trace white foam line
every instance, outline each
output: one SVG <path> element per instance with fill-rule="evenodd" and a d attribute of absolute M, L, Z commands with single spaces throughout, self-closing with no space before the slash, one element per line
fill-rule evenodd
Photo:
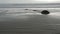
<path fill-rule="evenodd" d="M 43 15 L 40 13 L 22 13 L 20 14 L 5 14 L 8 15 L 14 16 L 25 15 Z"/>

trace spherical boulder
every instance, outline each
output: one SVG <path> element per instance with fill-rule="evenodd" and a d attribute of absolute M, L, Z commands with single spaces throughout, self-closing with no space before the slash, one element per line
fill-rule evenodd
<path fill-rule="evenodd" d="M 50 14 L 51 13 L 47 10 L 44 10 L 40 13 L 46 15 Z"/>

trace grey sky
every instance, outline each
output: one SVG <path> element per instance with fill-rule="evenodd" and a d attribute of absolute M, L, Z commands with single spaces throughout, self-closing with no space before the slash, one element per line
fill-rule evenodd
<path fill-rule="evenodd" d="M 0 4 L 3 3 L 3 4 L 6 3 L 21 3 L 19 4 L 24 3 L 22 4 L 27 3 L 60 3 L 60 0 L 0 0 Z"/>

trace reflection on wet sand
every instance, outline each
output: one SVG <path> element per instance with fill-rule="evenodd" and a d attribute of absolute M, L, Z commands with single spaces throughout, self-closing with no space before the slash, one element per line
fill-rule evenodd
<path fill-rule="evenodd" d="M 55 13 L 51 13 L 50 12 L 49 17 L 57 19 L 60 19 L 60 12 L 53 12 Z"/>

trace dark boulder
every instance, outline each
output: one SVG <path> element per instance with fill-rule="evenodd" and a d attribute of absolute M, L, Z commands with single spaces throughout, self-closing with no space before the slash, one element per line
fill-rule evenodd
<path fill-rule="evenodd" d="M 51 13 L 47 10 L 44 10 L 40 13 L 46 15 L 50 14 Z"/>
<path fill-rule="evenodd" d="M 32 11 L 36 11 L 38 10 L 34 10 Z"/>
<path fill-rule="evenodd" d="M 29 9 L 24 9 L 27 10 Z"/>

